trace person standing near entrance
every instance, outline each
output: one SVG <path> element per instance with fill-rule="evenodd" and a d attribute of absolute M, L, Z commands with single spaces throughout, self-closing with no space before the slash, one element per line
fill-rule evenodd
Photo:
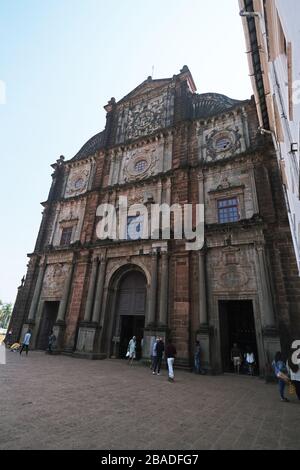
<path fill-rule="evenodd" d="M 153 371 L 153 375 L 160 375 L 161 364 L 162 362 L 163 353 L 165 349 L 164 343 L 161 337 L 160 337 L 156 343 L 156 348 L 155 350 L 156 354 L 155 358 Z"/>
<path fill-rule="evenodd" d="M 55 346 L 56 337 L 52 329 L 48 339 L 48 351 L 51 355 L 53 351 L 53 347 Z"/>
<path fill-rule="evenodd" d="M 151 367 L 150 367 L 153 372 L 154 372 L 154 369 L 156 361 L 156 357 L 157 353 L 156 352 L 156 348 L 159 338 L 157 337 L 158 338 L 154 338 L 154 342 L 152 343 L 151 350 Z"/>
<path fill-rule="evenodd" d="M 28 330 L 24 337 L 22 345 L 20 352 L 20 356 L 25 348 L 26 351 L 26 357 L 28 354 L 29 346 L 31 338 L 31 330 Z"/>
<path fill-rule="evenodd" d="M 242 355 L 240 350 L 238 347 L 237 343 L 235 343 L 234 342 L 233 347 L 231 350 L 231 361 L 233 362 L 234 370 L 235 373 L 239 374 L 242 360 Z"/>
<path fill-rule="evenodd" d="M 247 366 L 248 371 L 248 375 L 254 375 L 255 360 L 255 356 L 251 348 L 249 347 L 248 346 L 247 351 L 245 354 L 245 362 Z"/>
<path fill-rule="evenodd" d="M 200 363 L 201 351 L 200 342 L 197 340 L 195 344 L 194 359 L 194 369 L 196 374 L 200 374 L 201 372 L 201 361 Z"/>
<path fill-rule="evenodd" d="M 168 370 L 168 379 L 170 382 L 174 382 L 174 363 L 177 353 L 176 349 L 171 340 L 169 340 L 165 351 L 166 356 L 167 360 Z"/>
<path fill-rule="evenodd" d="M 13 344 L 12 340 L 13 330 L 10 329 L 7 335 L 6 344 L 7 347 L 9 347 Z"/>
<path fill-rule="evenodd" d="M 129 358 L 128 364 L 131 365 L 133 364 L 133 360 L 135 359 L 136 355 L 136 338 L 134 335 L 133 338 L 129 341 L 128 348 L 127 352 L 130 354 L 128 356 Z"/>

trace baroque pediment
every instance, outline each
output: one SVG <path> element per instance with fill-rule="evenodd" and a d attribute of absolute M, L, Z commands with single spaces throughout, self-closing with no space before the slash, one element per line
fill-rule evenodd
<path fill-rule="evenodd" d="M 172 82 L 172 79 L 168 78 L 169 79 L 160 79 L 154 80 L 150 77 L 144 81 L 128 94 L 121 99 L 117 104 L 121 104 L 136 98 L 142 97 L 142 96 L 160 88 L 164 87 Z"/>

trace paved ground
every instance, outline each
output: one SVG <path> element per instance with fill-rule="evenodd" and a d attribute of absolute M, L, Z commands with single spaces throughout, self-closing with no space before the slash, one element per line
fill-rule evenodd
<path fill-rule="evenodd" d="M 7 352 L 8 364 L 0 366 L 0 449 L 169 449 L 300 449 L 300 403 L 293 398 L 291 403 L 280 403 L 276 387 L 257 378 L 228 376 L 197 376 L 188 372 L 176 371 L 176 383 L 168 383 L 165 370 L 162 376 L 152 376 L 148 368 L 136 364 L 131 367 L 122 361 L 89 361 L 60 356 L 49 356 L 39 352 L 31 352 L 28 357 Z"/>

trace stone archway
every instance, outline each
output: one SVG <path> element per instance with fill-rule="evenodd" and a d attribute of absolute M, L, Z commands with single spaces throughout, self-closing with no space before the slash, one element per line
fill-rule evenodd
<path fill-rule="evenodd" d="M 110 343 L 108 346 L 108 356 L 120 358 L 124 358 L 126 354 L 128 343 L 132 336 L 136 336 L 137 340 L 137 359 L 142 358 L 141 342 L 144 336 L 144 330 L 146 318 L 147 292 L 147 280 L 143 271 L 138 266 L 128 265 L 120 269 L 111 281 L 110 292 L 110 303 L 111 318 L 108 339 Z"/>

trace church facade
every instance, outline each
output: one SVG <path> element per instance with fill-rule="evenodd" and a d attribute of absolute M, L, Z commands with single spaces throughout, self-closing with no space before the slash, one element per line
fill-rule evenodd
<path fill-rule="evenodd" d="M 180 73 L 168 79 L 154 80 L 150 77 L 117 103 L 113 97 L 106 106 L 106 125 L 104 130 L 90 139 L 73 158 L 67 161 L 62 157 L 53 165 L 52 183 L 47 201 L 43 203 L 43 216 L 34 252 L 30 254 L 27 275 L 19 289 L 10 326 L 15 340 L 19 340 L 29 327 L 32 332 L 32 348 L 45 349 L 51 329 L 57 337 L 56 351 L 66 354 L 96 359 L 125 357 L 128 341 L 134 334 L 137 338 L 137 359 L 149 359 L 153 338 L 158 335 L 166 339 L 171 337 L 177 349 L 177 365 L 188 367 L 192 366 L 195 340 L 200 340 L 203 365 L 214 374 L 231 370 L 230 349 L 235 342 L 244 352 L 248 347 L 254 351 L 260 375 L 266 375 L 276 350 L 287 350 L 292 340 L 300 337 L 300 281 L 295 260 L 276 154 L 269 137 L 258 134 L 258 121 L 254 100 L 238 101 L 213 93 L 197 94 L 195 84 L 188 67 L 184 66 Z M 144 224 L 140 214 L 128 216 L 126 236 L 122 240 L 98 239 L 97 226 L 100 219 L 96 209 L 102 204 L 112 204 L 118 213 L 119 197 L 126 197 L 129 205 L 142 204 L 149 208 L 153 204 L 204 205 L 204 244 L 199 250 L 186 250 L 186 240 L 174 239 L 172 223 L 170 240 L 160 236 L 151 239 L 133 238 L 130 231 Z"/>

